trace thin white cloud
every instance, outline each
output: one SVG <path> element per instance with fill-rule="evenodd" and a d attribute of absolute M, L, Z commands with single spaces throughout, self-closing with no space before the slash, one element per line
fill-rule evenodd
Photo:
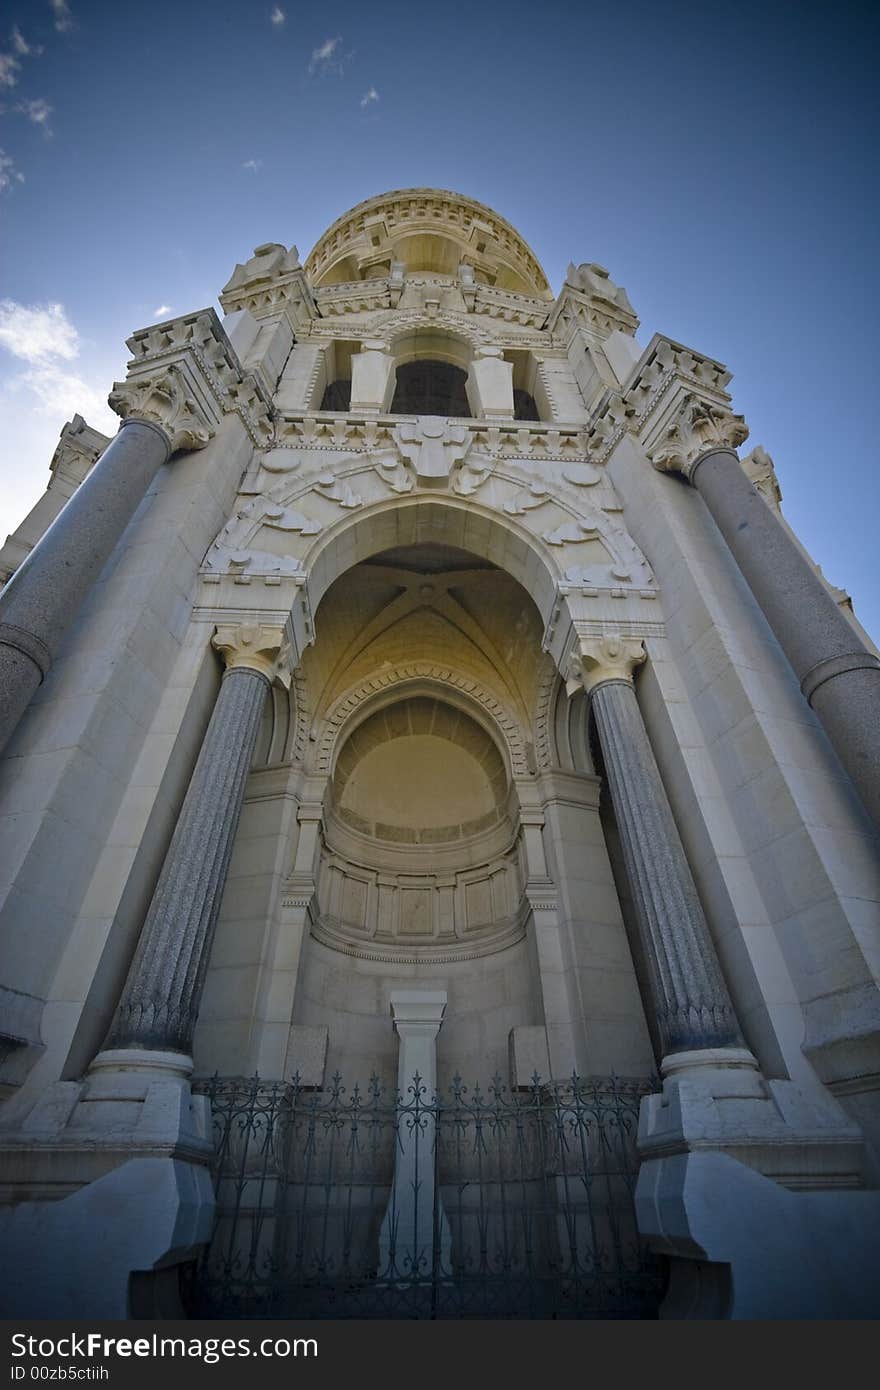
<path fill-rule="evenodd" d="M 0 147 L 0 194 L 8 191 L 16 183 L 24 183 L 24 176 L 18 169 L 13 159 Z"/>
<path fill-rule="evenodd" d="M 11 33 L 11 40 L 15 53 L 20 56 L 39 56 L 43 51 L 41 46 L 28 43 L 17 25 L 13 25 Z"/>
<path fill-rule="evenodd" d="M 27 362 L 41 366 L 56 358 L 72 360 L 79 355 L 79 336 L 74 326 L 68 319 L 63 305 L 57 302 L 40 305 L 25 305 L 10 299 L 2 299 L 0 303 L 0 345 L 15 356 Z"/>
<path fill-rule="evenodd" d="M 161 304 L 153 310 L 153 316 L 157 321 L 163 319 L 172 312 L 172 306 L 165 304 Z"/>
<path fill-rule="evenodd" d="M 282 26 L 286 20 L 286 14 L 277 4 L 271 12 L 270 19 L 271 23 L 275 26 Z"/>
<path fill-rule="evenodd" d="M 24 115 L 41 129 L 47 138 L 53 136 L 50 121 L 53 108 L 45 99 L 39 98 L 18 103 L 14 110 Z"/>
<path fill-rule="evenodd" d="M 252 158 L 242 162 L 242 168 L 256 174 L 262 166 L 263 162 L 262 159 L 256 159 Z"/>
<path fill-rule="evenodd" d="M 74 28 L 74 20 L 69 6 L 66 0 L 50 0 L 51 6 L 55 19 L 54 27 L 59 32 L 67 32 Z"/>
<path fill-rule="evenodd" d="M 10 54 L 0 52 L 0 87 L 11 88 L 15 86 L 17 81 L 17 73 L 20 69 L 21 65 L 17 58 Z"/>
<path fill-rule="evenodd" d="M 364 108 L 373 103 L 379 102 L 380 96 L 375 86 L 371 86 L 361 99 L 360 106 Z"/>
<path fill-rule="evenodd" d="M 332 71 L 342 71 L 342 59 L 336 55 L 343 40 L 340 36 L 326 38 L 323 43 L 313 50 L 308 69 L 310 75 L 318 74 L 320 75 Z"/>

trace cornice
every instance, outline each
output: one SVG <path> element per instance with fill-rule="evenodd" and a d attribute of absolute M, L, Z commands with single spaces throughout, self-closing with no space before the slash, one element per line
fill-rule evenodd
<path fill-rule="evenodd" d="M 255 377 L 245 372 L 214 310 L 209 308 L 136 331 L 126 342 L 132 354 L 125 382 L 115 382 L 108 403 L 125 419 L 142 419 L 159 425 L 168 435 L 173 449 L 192 449 L 204 447 L 217 429 L 224 414 L 237 413 L 256 448 L 265 446 L 272 412 L 271 400 Z"/>
<path fill-rule="evenodd" d="M 620 391 L 607 391 L 601 399 L 591 422 L 588 444 L 589 454 L 594 462 L 605 463 L 625 433 L 638 436 L 649 455 L 666 433 L 682 405 L 684 397 L 689 395 L 721 410 L 729 410 L 730 398 L 726 390 L 732 375 L 723 364 L 661 335 L 655 335 L 634 368 L 629 380 Z"/>

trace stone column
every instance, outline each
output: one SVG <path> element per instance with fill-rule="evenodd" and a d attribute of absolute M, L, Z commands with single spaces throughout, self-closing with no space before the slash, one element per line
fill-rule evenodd
<path fill-rule="evenodd" d="M 192 384 L 180 364 L 173 364 L 115 385 L 108 402 L 125 420 L 88 475 L 0 593 L 0 751 L 4 747 L 50 667 L 65 632 L 163 463 L 177 450 L 204 448 L 213 434 L 215 421 L 193 394 Z"/>
<path fill-rule="evenodd" d="M 198 759 L 105 1046 L 92 1067 L 110 1067 L 131 1049 L 180 1055 L 187 1062 L 244 792 L 267 692 L 275 679 L 286 680 L 286 641 L 282 627 L 220 626 L 212 642 L 226 662 L 226 670 Z"/>
<path fill-rule="evenodd" d="M 435 1210 L 435 1119 L 433 1105 L 436 1094 L 436 1041 L 447 1003 L 446 991 L 413 990 L 394 991 L 391 996 L 391 1011 L 400 1040 L 398 1086 L 400 1101 L 395 1149 L 395 1166 L 390 1201 L 381 1226 L 379 1244 L 379 1278 L 394 1283 L 430 1278 L 434 1266 Z M 440 1207 L 436 1233 L 440 1246 L 438 1257 L 441 1269 L 448 1269 L 451 1240 L 448 1224 Z"/>
<path fill-rule="evenodd" d="M 635 910 L 664 1059 L 676 1054 L 717 1049 L 744 1049 L 741 1034 L 635 695 L 632 673 L 645 658 L 643 644 L 636 640 L 607 636 L 582 642 L 569 688 L 582 684 L 590 697 Z"/>
<path fill-rule="evenodd" d="M 880 660 L 866 648 L 813 568 L 747 477 L 734 450 L 748 434 L 742 418 L 689 396 L 665 440 L 654 452 L 653 461 L 658 469 L 681 472 L 701 494 L 791 665 L 805 697 L 817 715 L 869 813 L 880 827 Z"/>
<path fill-rule="evenodd" d="M 172 442 L 161 426 L 141 420 L 126 421 L 84 481 L 0 593 L 0 748 L 4 747 L 33 696 L 47 674 L 64 633 L 109 556 L 159 468 L 171 454 Z"/>

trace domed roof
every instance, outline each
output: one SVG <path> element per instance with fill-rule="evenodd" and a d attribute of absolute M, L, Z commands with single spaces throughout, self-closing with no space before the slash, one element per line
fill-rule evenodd
<path fill-rule="evenodd" d="M 419 188 L 388 192 L 364 201 L 337 219 L 318 241 L 306 260 L 305 269 L 313 285 L 317 287 L 388 276 L 392 262 L 403 263 L 407 271 L 455 276 L 461 263 L 472 266 L 476 280 L 507 290 L 549 300 L 553 297 L 544 271 L 528 244 L 505 219 L 477 200 L 446 190 Z"/>

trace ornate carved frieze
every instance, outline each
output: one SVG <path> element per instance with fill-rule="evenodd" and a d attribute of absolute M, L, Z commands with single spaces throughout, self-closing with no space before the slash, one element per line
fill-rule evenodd
<path fill-rule="evenodd" d="M 272 684 L 277 682 L 289 690 L 291 682 L 291 646 L 285 626 L 244 623 L 218 625 L 211 644 L 222 656 L 227 670 L 242 667 L 260 672 Z"/>
<path fill-rule="evenodd" d="M 138 331 L 127 340 L 132 356 L 125 382 L 115 382 L 108 402 L 124 419 L 141 418 L 159 426 L 168 434 L 173 450 L 202 448 L 214 434 L 224 414 L 237 412 L 256 447 L 263 447 L 270 436 L 271 402 L 255 378 L 244 372 L 214 310 L 208 309 Z"/>
<path fill-rule="evenodd" d="M 320 412 L 304 414 L 284 414 L 276 420 L 272 437 L 265 446 L 272 451 L 272 460 L 263 464 L 269 471 L 280 472 L 299 467 L 299 459 L 293 454 L 288 465 L 284 461 L 284 450 L 296 451 L 302 449 L 371 454 L 397 447 L 396 430 L 400 423 L 399 416 L 366 417 L 355 413 Z M 587 445 L 587 428 L 576 425 L 563 426 L 537 422 L 514 422 L 502 425 L 489 425 L 477 420 L 455 421 L 456 427 L 468 432 L 472 446 L 493 457 L 518 458 L 530 460 L 564 461 L 577 465 L 583 458 Z M 574 468 L 569 480 L 579 486 L 588 484 L 591 473 Z"/>
<path fill-rule="evenodd" d="M 710 403 L 692 394 L 688 394 L 684 398 L 678 411 L 651 453 L 653 465 L 661 471 L 679 472 L 689 480 L 696 463 L 707 453 L 717 449 L 735 449 L 748 437 L 748 429 L 742 416 L 734 414 L 723 406 Z"/>

